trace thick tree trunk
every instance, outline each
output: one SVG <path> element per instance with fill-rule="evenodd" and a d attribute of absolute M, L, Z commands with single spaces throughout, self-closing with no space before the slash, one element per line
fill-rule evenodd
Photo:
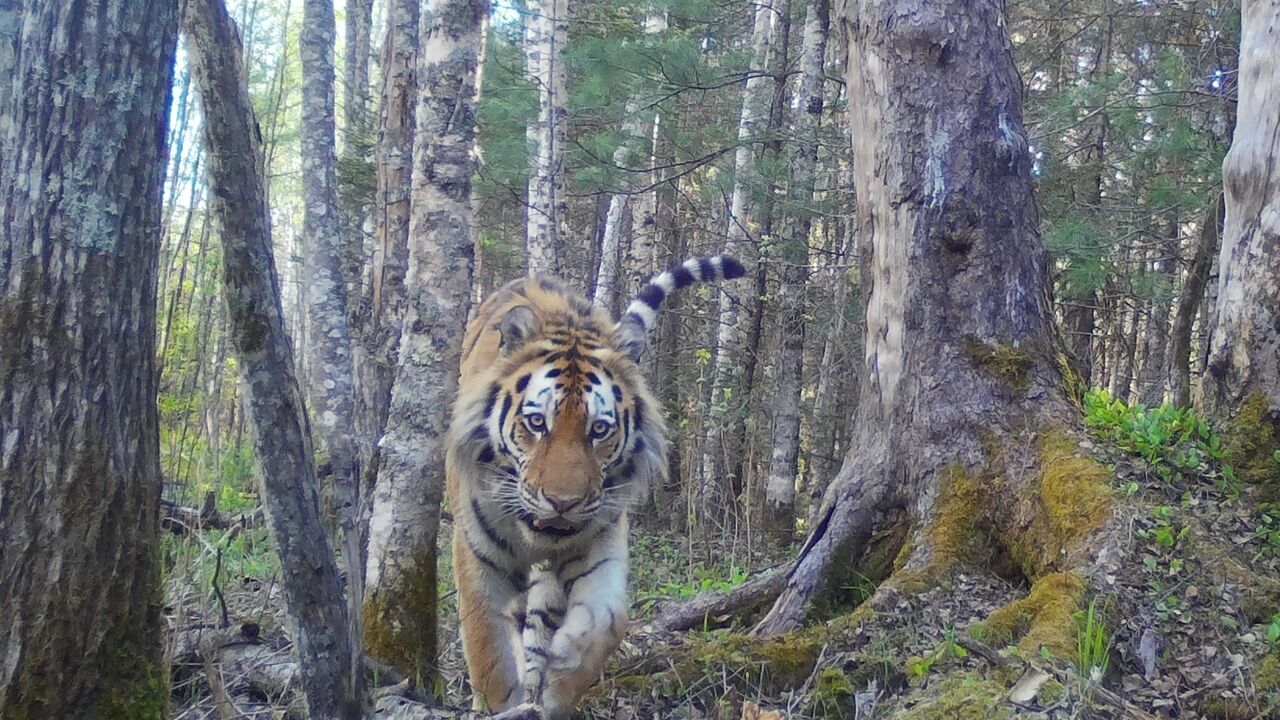
<path fill-rule="evenodd" d="M 763 0 L 755 5 L 751 45 L 751 60 L 743 90 L 734 161 L 734 182 L 731 194 L 723 252 L 745 259 L 746 254 L 755 255 L 756 249 L 750 246 L 754 239 L 749 229 L 751 218 L 751 197 L 755 175 L 756 145 L 760 140 L 762 126 L 770 114 L 770 78 L 765 72 L 774 36 L 775 11 L 772 0 Z M 731 425 L 728 418 L 731 393 L 726 392 L 738 373 L 744 336 L 735 299 L 722 288 L 717 288 L 716 341 L 710 385 L 710 397 L 701 445 L 701 465 L 698 470 L 698 499 L 705 506 L 715 506 L 724 490 L 725 436 Z"/>
<path fill-rule="evenodd" d="M 484 0 L 432 0 L 424 5 L 420 22 L 418 79 L 409 261 L 402 341 L 371 515 L 365 624 L 368 646 L 374 654 L 410 677 L 437 677 L 437 586 L 436 545 L 444 483 L 444 440 L 458 377 L 462 338 L 470 300 L 473 265 L 471 182 L 474 166 L 475 111 L 488 5 Z"/>
<path fill-rule="evenodd" d="M 1244 479 L 1267 484 L 1270 494 L 1280 499 L 1280 460 L 1273 453 L 1280 449 L 1280 174 L 1274 170 L 1280 160 L 1280 58 L 1275 51 L 1280 44 L 1280 4 L 1274 0 L 1246 0 L 1243 5 L 1237 121 L 1233 141 L 1223 167 L 1226 213 L 1219 264 L 1219 290 L 1207 372 L 1203 380 L 1204 403 L 1211 414 L 1227 424 L 1228 459 Z"/>
<path fill-rule="evenodd" d="M 213 213 L 220 223 L 223 248 L 223 294 L 226 299 L 232 346 L 238 359 L 259 462 L 268 521 L 282 568 L 281 583 L 290 620 L 290 636 L 301 663 L 306 669 L 301 682 L 311 717 L 353 720 L 361 716 L 361 678 L 352 656 L 357 649 L 350 636 L 342 585 L 321 519 L 310 427 L 296 375 L 291 342 L 286 332 L 273 254 L 260 139 L 248 93 L 239 38 L 221 0 L 189 0 L 184 21 L 192 70 L 201 91 Z"/>
<path fill-rule="evenodd" d="M 865 369 L 851 449 L 779 598 L 755 632 L 768 635 L 796 626 L 835 557 L 853 558 L 896 509 L 905 509 L 914 529 L 901 573 L 929 583 L 938 581 L 957 563 L 981 564 L 992 548 L 970 553 L 968 544 L 992 537 L 1032 577 L 1086 561 L 1088 524 L 1058 532 L 1044 515 L 1039 476 L 1020 465 L 1028 446 L 1059 449 L 1053 429 L 1073 417 L 1062 391 L 1048 292 L 1047 258 L 1038 234 L 1028 149 L 1021 118 L 1021 91 L 998 0 L 847 0 L 839 13 L 848 45 L 847 71 L 859 234 L 864 243 L 862 275 L 867 316 Z"/>
<path fill-rule="evenodd" d="M 784 221 L 783 240 L 780 256 L 782 267 L 777 303 L 778 351 L 775 374 L 776 391 L 770 403 L 774 409 L 768 477 L 765 484 L 767 523 L 781 540 L 789 542 L 795 526 L 795 491 L 800 444 L 801 396 L 805 333 L 805 312 L 811 221 L 810 207 L 813 201 L 818 150 L 818 130 L 823 108 L 825 88 L 825 55 L 829 21 L 828 0 L 810 0 L 803 30 L 800 85 L 792 131 L 793 145 L 790 155 L 787 213 Z"/>
<path fill-rule="evenodd" d="M 1219 192 L 1205 214 L 1193 257 L 1179 294 L 1171 332 L 1169 368 L 1170 372 L 1170 400 L 1176 407 L 1188 407 L 1191 403 L 1191 376 L 1190 359 L 1193 326 L 1204 296 L 1213 255 L 1218 251 L 1221 224 L 1224 218 L 1225 207 L 1223 196 Z"/>
<path fill-rule="evenodd" d="M 171 1 L 107 0 L 82 6 L 48 0 L 24 3 L 20 49 L 13 42 L 16 4 L 0 3 L 0 68 L 4 69 L 0 114 L 13 142 L 0 160 L 0 401 L 0 718 L 166 718 L 167 671 L 162 659 L 158 511 L 160 479 L 156 364 L 156 298 L 166 131 L 177 31 L 176 7 Z"/>
<path fill-rule="evenodd" d="M 565 182 L 564 152 L 567 141 L 566 104 L 566 71 L 563 55 L 567 42 L 568 0 L 527 0 L 525 20 L 526 74 L 538 93 L 539 109 L 536 120 L 528 125 L 527 134 L 530 156 L 526 237 L 529 274 L 560 275 L 563 263 L 568 209 Z"/>
<path fill-rule="evenodd" d="M 415 74 L 419 21 L 419 0 L 394 0 L 388 8 L 387 26 L 383 48 L 380 129 L 377 152 L 375 211 L 377 241 L 372 259 L 369 293 L 369 306 L 358 354 L 360 409 L 358 416 L 362 463 L 366 487 L 376 474 L 377 444 L 385 428 L 399 348 L 405 288 L 404 281 L 407 268 L 416 86 Z"/>

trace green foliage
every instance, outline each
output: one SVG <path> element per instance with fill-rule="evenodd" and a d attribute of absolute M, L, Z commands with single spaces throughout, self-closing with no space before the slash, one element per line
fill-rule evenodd
<path fill-rule="evenodd" d="M 1105 621 L 1105 614 L 1097 605 L 1096 599 L 1091 599 L 1088 606 L 1075 614 L 1076 626 L 1076 665 L 1083 677 L 1090 677 L 1094 675 L 1105 676 L 1109 667 L 1110 653 L 1114 643 Z"/>
<path fill-rule="evenodd" d="M 1229 482 L 1235 479 L 1230 468 L 1222 464 L 1224 456 L 1222 440 L 1192 408 L 1176 408 L 1167 403 L 1155 408 L 1132 405 L 1111 397 L 1107 391 L 1099 389 L 1087 392 L 1084 399 L 1085 421 L 1088 428 L 1096 435 L 1142 458 L 1156 475 L 1167 483 L 1184 476 L 1197 477 L 1218 477 Z"/>

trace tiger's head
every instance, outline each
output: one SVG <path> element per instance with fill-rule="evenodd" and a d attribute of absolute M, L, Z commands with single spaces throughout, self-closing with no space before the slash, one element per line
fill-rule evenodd
<path fill-rule="evenodd" d="M 497 349 L 488 368 L 472 368 L 474 381 L 461 390 L 453 424 L 455 460 L 470 460 L 482 487 L 476 489 L 500 508 L 502 515 L 522 522 L 536 535 L 552 538 L 573 536 L 590 523 L 611 523 L 637 498 L 651 479 L 664 473 L 666 443 L 664 422 L 631 353 L 621 342 L 606 314 L 557 284 L 528 280 L 508 306 L 499 308 L 484 330 L 494 334 Z"/>

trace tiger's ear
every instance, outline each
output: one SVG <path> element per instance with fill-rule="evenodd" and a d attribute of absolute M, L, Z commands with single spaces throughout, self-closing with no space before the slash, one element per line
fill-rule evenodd
<path fill-rule="evenodd" d="M 635 362 L 639 362 L 645 350 L 647 342 L 647 332 L 644 326 L 629 314 L 615 326 L 614 337 L 617 347 L 624 352 Z"/>
<path fill-rule="evenodd" d="M 502 354 L 508 354 L 522 346 L 538 332 L 540 325 L 534 312 L 529 307 L 521 305 L 511 308 L 498 323 L 498 328 L 501 338 L 499 347 Z"/>

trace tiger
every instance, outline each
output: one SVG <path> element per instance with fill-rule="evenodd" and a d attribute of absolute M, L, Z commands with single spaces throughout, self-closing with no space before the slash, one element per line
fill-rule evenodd
<path fill-rule="evenodd" d="M 729 255 L 691 259 L 651 278 L 615 324 L 608 313 L 552 277 L 531 277 L 512 281 L 487 297 L 464 333 L 459 385 L 446 438 L 446 485 L 453 523 L 453 566 L 461 637 L 475 708 L 505 718 L 567 718 L 578 700 L 601 674 L 607 658 L 621 642 L 627 624 L 628 510 L 652 481 L 666 477 L 667 440 L 664 419 L 638 365 L 661 304 L 668 295 L 693 283 L 736 279 L 746 274 L 742 264 Z"/>

